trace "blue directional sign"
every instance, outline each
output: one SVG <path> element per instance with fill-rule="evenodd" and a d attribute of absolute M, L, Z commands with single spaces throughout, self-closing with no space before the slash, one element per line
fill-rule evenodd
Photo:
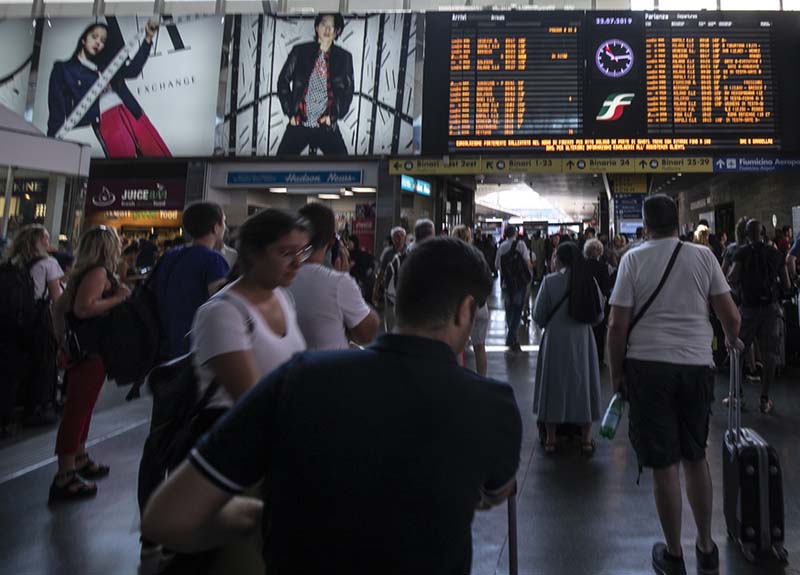
<path fill-rule="evenodd" d="M 429 182 L 406 175 L 401 175 L 401 189 L 405 191 L 413 192 L 423 196 L 431 196 L 431 185 Z"/>
<path fill-rule="evenodd" d="M 713 168 L 715 173 L 765 172 L 792 171 L 800 171 L 800 158 L 784 158 L 775 156 L 769 157 L 739 157 L 718 157 L 714 159 Z"/>
<path fill-rule="evenodd" d="M 333 170 L 329 171 L 237 171 L 227 172 L 227 184 L 247 184 L 271 186 L 344 186 L 362 184 L 363 174 L 361 170 L 350 170 L 344 171 Z"/>

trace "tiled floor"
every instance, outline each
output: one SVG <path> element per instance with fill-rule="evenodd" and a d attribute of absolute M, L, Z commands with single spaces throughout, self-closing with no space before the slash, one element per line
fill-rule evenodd
<path fill-rule="evenodd" d="M 564 446 L 555 457 L 544 457 L 538 443 L 531 406 L 537 344 L 536 335 L 528 332 L 526 353 L 509 356 L 500 349 L 505 337 L 503 310 L 493 308 L 489 350 L 489 375 L 512 383 L 523 417 L 525 432 L 519 472 L 518 520 L 520 573 L 543 575 L 622 575 L 651 573 L 649 558 L 651 544 L 661 536 L 652 496 L 651 475 L 645 472 L 638 487 L 636 461 L 623 432 L 613 441 L 598 440 L 597 454 L 591 459 L 580 457 L 577 446 Z M 111 476 L 102 482 L 96 500 L 52 508 L 46 505 L 47 489 L 56 467 L 51 458 L 55 429 L 41 430 L 0 446 L 0 573 L 29 574 L 132 574 L 147 571 L 139 567 L 138 518 L 135 491 L 139 454 L 147 432 L 148 399 L 125 404 L 122 391 L 107 385 L 90 437 L 93 454 L 114 467 Z M 762 416 L 755 409 L 744 413 L 744 423 L 757 429 L 777 447 L 783 463 L 787 541 L 790 563 L 785 567 L 772 560 L 751 567 L 726 537 L 721 500 L 721 435 L 727 419 L 720 403 L 716 403 L 709 446 L 709 459 L 715 485 L 714 534 L 720 546 L 723 575 L 790 573 L 799 575 L 800 555 L 800 498 L 797 487 L 800 477 L 800 462 L 795 441 L 800 440 L 800 368 L 786 373 L 775 386 L 776 415 Z M 474 550 L 473 573 L 483 575 L 509 572 L 506 505 L 487 512 L 477 513 L 474 523 Z M 694 572 L 693 543 L 694 526 L 686 504 L 684 541 L 689 572 Z M 721 398 L 727 387 L 726 377 L 718 377 L 717 396 Z M 757 388 L 746 388 L 752 406 L 756 402 Z M 611 394 L 606 384 L 605 398 Z"/>

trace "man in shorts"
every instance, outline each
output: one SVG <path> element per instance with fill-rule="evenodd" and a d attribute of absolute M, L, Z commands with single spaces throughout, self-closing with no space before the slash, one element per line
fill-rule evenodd
<path fill-rule="evenodd" d="M 703 246 L 679 243 L 678 234 L 678 215 L 676 203 L 665 194 L 648 197 L 643 209 L 648 241 L 625 253 L 621 260 L 616 284 L 610 299 L 611 309 L 608 333 L 608 361 L 614 390 L 626 394 L 630 404 L 629 435 L 641 467 L 653 468 L 655 501 L 666 543 L 655 543 L 652 552 L 652 564 L 656 573 L 664 575 L 682 575 L 686 573 L 681 544 L 682 497 L 679 469 L 683 465 L 688 497 L 697 527 L 696 554 L 699 572 L 710 575 L 719 572 L 718 550 L 711 537 L 712 485 L 705 452 L 713 394 L 712 349 L 713 330 L 709 318 L 709 301 L 722 324 L 728 346 L 744 347 L 738 339 L 740 319 L 726 280 L 712 251 Z M 632 321 L 644 307 L 646 311 L 631 330 Z M 669 273 L 665 274 L 671 259 L 675 262 Z M 645 307 L 655 292 L 651 305 Z M 661 290 L 657 291 L 665 276 Z"/>

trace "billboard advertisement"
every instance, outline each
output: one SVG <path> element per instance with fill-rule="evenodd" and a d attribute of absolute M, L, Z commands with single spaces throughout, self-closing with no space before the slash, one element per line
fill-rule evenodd
<path fill-rule="evenodd" d="M 53 19 L 44 31 L 41 48 L 33 123 L 50 136 L 91 144 L 94 157 L 126 158 L 211 155 L 213 147 L 223 25 L 220 17 L 190 17 L 170 19 L 161 22 L 143 17 L 107 17 L 101 18 Z"/>
<path fill-rule="evenodd" d="M 24 114 L 25 110 L 34 44 L 35 29 L 32 25 L 30 20 L 13 19 L 11 20 L 0 20 L 0 41 L 2 45 L 0 52 L 0 104 L 20 115 Z"/>
<path fill-rule="evenodd" d="M 418 153 L 419 145 L 415 133 L 421 124 L 421 98 L 417 98 L 416 72 L 418 64 L 417 35 L 422 19 L 418 14 L 396 14 L 370 15 L 319 14 L 315 17 L 265 15 L 241 15 L 234 18 L 224 122 L 217 129 L 216 153 L 240 156 L 272 156 L 313 155 L 340 156 Z"/>

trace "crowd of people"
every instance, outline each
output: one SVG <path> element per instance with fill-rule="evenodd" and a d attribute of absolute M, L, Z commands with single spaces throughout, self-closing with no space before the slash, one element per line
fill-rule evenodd
<path fill-rule="evenodd" d="M 644 226 L 635 241 L 600 235 L 589 227 L 581 236 L 526 237 L 509 224 L 499 246 L 463 225 L 438 238 L 432 220 L 417 220 L 411 242 L 406 229 L 396 226 L 378 260 L 337 236 L 335 214 L 326 206 L 311 202 L 295 213 L 269 208 L 251 216 L 236 230 L 234 250 L 221 206 L 208 202 L 191 203 L 182 214 L 186 240 L 163 251 L 155 238 L 125 246 L 113 227 L 95 226 L 81 237 L 75 258 L 51 257 L 48 233 L 41 225 L 20 229 L 0 273 L 0 283 L 14 280 L 31 301 L 26 319 L 36 318 L 36 332 L 2 342 L 0 360 L 17 383 L 3 387 L 3 417 L 20 404 L 26 413 L 46 402 L 37 380 L 54 380 L 59 365 L 68 384 L 55 446 L 59 467 L 48 492 L 50 503 L 93 497 L 111 467 L 92 458 L 85 448 L 94 407 L 107 376 L 100 319 L 144 288 L 152 292 L 158 323 L 158 365 L 186 365 L 191 415 L 179 440 L 163 435 L 173 420 L 161 395 L 154 393 L 150 433 L 141 456 L 138 484 L 143 554 L 161 554 L 165 573 L 205 573 L 226 546 L 260 533 L 266 572 L 415 572 L 469 572 L 473 511 L 501 503 L 512 493 L 520 456 L 522 420 L 511 386 L 487 378 L 486 341 L 494 276 L 500 277 L 509 356 L 521 354 L 520 329 L 525 306 L 533 299 L 530 316 L 542 332 L 534 382 L 533 414 L 541 425 L 544 454 L 556 453 L 560 426 L 575 426 L 583 455 L 594 454 L 593 426 L 602 416 L 601 370 L 607 365 L 612 386 L 630 402 L 630 438 L 641 467 L 653 468 L 655 501 L 666 540 L 653 546 L 652 561 L 656 573 L 685 573 L 681 539 L 681 465 L 697 529 L 696 558 L 704 573 L 719 572 L 718 550 L 711 536 L 711 480 L 705 457 L 714 382 L 715 348 L 748 350 L 750 374 L 761 381 L 760 412 L 774 412 L 769 392 L 786 348 L 789 321 L 782 307 L 797 278 L 800 238 L 789 246 L 790 228 L 770 243 L 759 221 L 742 218 L 734 245 L 701 223 L 691 236 L 679 236 L 677 206 L 667 196 L 655 195 L 644 200 Z M 471 341 L 476 371 L 464 369 L 464 350 Z"/>

